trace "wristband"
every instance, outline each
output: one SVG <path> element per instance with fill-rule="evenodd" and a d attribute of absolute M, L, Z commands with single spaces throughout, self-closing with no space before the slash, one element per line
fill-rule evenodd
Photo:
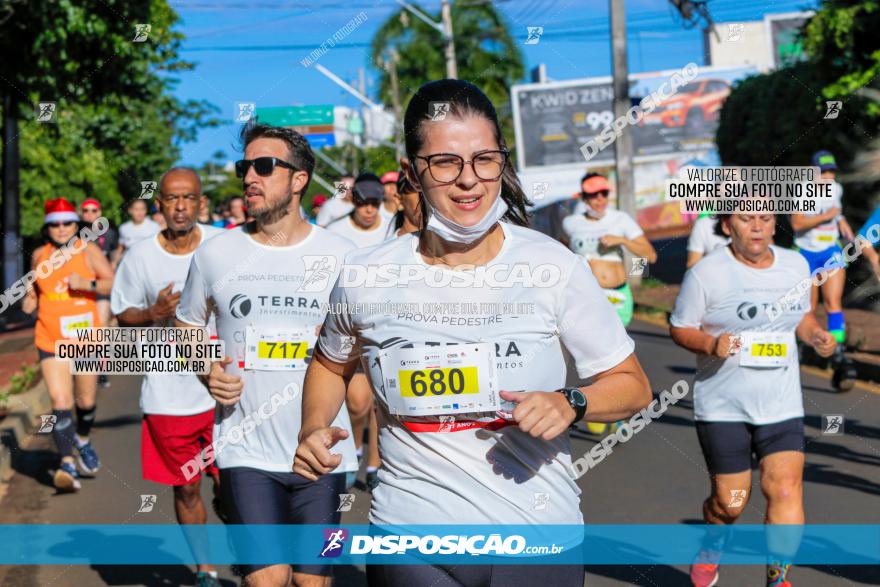
<path fill-rule="evenodd" d="M 97 281 L 98 280 L 95 279 L 91 280 L 91 285 L 92 291 L 96 291 L 97 287 Z"/>

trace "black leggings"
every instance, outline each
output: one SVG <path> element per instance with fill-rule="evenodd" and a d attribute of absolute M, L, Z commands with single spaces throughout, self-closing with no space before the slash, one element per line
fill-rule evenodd
<path fill-rule="evenodd" d="M 367 565 L 368 586 L 373 587 L 414 587 L 418 586 L 449 587 L 584 587 L 584 569 L 582 565 L 501 565 Z"/>

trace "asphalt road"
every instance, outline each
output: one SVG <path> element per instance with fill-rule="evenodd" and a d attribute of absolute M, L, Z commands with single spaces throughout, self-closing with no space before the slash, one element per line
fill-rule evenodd
<path fill-rule="evenodd" d="M 35 524 L 57 523 L 142 524 L 175 523 L 171 490 L 140 479 L 138 378 L 116 377 L 111 388 L 101 390 L 97 424 L 93 438 L 104 465 L 97 479 L 83 481 L 83 491 L 74 495 L 55 495 L 48 472 L 55 462 L 48 436 L 33 439 L 0 505 L 0 523 Z M 708 491 L 708 479 L 692 422 L 690 395 L 625 444 L 616 446 L 612 455 L 581 478 L 582 509 L 589 524 L 670 524 L 699 522 L 701 504 Z M 861 386 L 843 396 L 832 393 L 826 377 L 804 371 L 803 378 L 808 442 L 805 478 L 805 499 L 808 524 L 880 523 L 880 388 Z M 106 585 L 194 585 L 194 570 L 180 566 L 42 566 L 0 567 L 0 587 L 84 587 Z M 629 331 L 636 341 L 638 354 L 657 393 L 683 378 L 690 381 L 695 359 L 670 341 L 664 328 L 636 321 Z M 586 567 L 585 584 L 595 587 L 616 585 L 689 586 L 687 567 L 657 566 Z M 796 567 L 790 576 L 797 587 L 880 583 L 880 571 L 875 567 Z M 764 585 L 763 566 L 725 566 L 719 585 Z M 765 504 L 754 478 L 752 500 L 740 521 L 761 524 Z M 370 495 L 355 488 L 356 502 L 343 523 L 365 523 Z M 843 436 L 821 435 L 820 424 L 822 414 L 841 414 L 846 417 Z M 366 585 L 361 568 L 340 567 L 336 584 L 345 587 Z M 575 432 L 572 455 L 580 456 L 590 450 L 597 439 Z M 143 494 L 157 494 L 157 504 L 151 513 L 137 513 Z M 228 566 L 219 570 L 226 586 L 238 584 Z M 202 494 L 210 500 L 210 488 L 205 484 Z M 211 512 L 209 522 L 219 523 Z"/>

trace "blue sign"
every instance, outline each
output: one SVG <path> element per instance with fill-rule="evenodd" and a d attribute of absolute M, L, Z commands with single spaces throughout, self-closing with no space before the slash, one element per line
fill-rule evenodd
<path fill-rule="evenodd" d="M 323 133 L 321 134 L 305 134 L 304 136 L 307 140 L 312 148 L 318 148 L 328 146 L 335 146 L 335 133 Z"/>

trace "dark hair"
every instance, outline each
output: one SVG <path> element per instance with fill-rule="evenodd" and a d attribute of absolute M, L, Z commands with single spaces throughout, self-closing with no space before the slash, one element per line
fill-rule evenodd
<path fill-rule="evenodd" d="M 126 210 L 130 210 L 136 203 L 141 202 L 145 205 L 148 213 L 149 213 L 150 206 L 146 200 L 141 198 L 135 198 L 131 200 L 126 204 Z"/>
<path fill-rule="evenodd" d="M 305 194 L 311 180 L 315 166 L 315 157 L 307 140 L 299 133 L 291 128 L 279 127 L 257 123 L 252 119 L 241 128 L 240 138 L 243 152 L 250 143 L 259 138 L 265 138 L 280 139 L 287 144 L 289 153 L 286 161 L 297 169 L 308 173 L 308 179 L 301 192 Z"/>
<path fill-rule="evenodd" d="M 398 173 L 398 179 L 396 183 L 396 189 L 399 194 L 409 193 L 413 193 L 418 191 L 411 183 L 407 178 L 404 172 L 401 169 Z"/>
<path fill-rule="evenodd" d="M 476 85 L 463 80 L 443 79 L 423 84 L 409 102 L 404 118 L 405 147 L 410 160 L 415 166 L 416 156 L 424 141 L 423 124 L 435 115 L 433 105 L 436 101 L 449 104 L 447 116 L 462 118 L 469 116 L 483 117 L 492 123 L 495 138 L 500 148 L 507 149 L 501 130 L 496 111 L 491 101 Z M 509 205 L 504 219 L 516 225 L 528 226 L 529 222 L 526 207 L 531 205 L 522 189 L 515 170 L 509 161 L 501 175 L 501 188 L 500 197 Z M 422 208 L 422 223 L 424 227 L 428 217 L 423 198 L 420 204 Z"/>
<path fill-rule="evenodd" d="M 729 219 L 733 214 L 716 214 L 715 217 L 716 221 L 713 230 L 716 235 L 726 238 L 728 236 L 723 232 L 722 223 L 725 219 Z"/>
<path fill-rule="evenodd" d="M 581 177 L 580 184 L 582 185 L 584 181 L 585 181 L 593 177 L 605 177 L 605 176 L 599 173 L 595 172 L 587 172 Z"/>

